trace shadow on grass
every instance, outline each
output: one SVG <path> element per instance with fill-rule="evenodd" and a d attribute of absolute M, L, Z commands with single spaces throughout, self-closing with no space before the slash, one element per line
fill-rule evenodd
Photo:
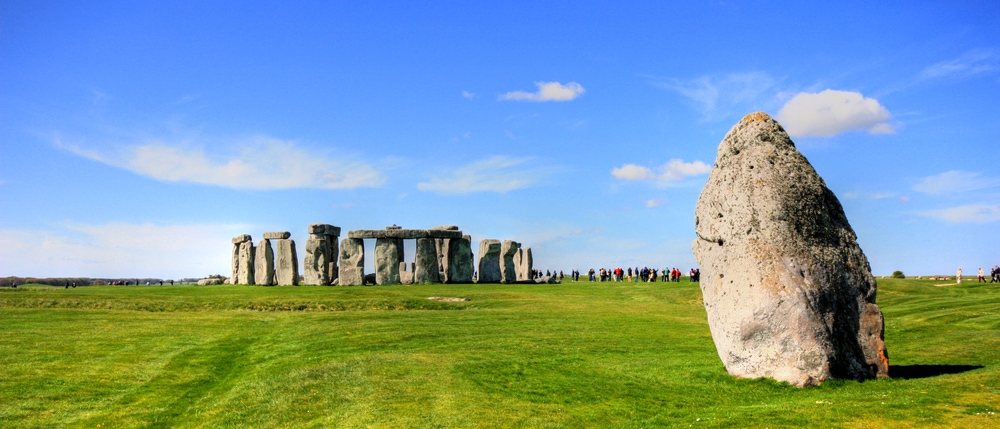
<path fill-rule="evenodd" d="M 890 366 L 889 371 L 890 378 L 899 379 L 918 379 L 950 374 L 958 374 L 982 368 L 984 367 L 980 365 L 917 365 Z"/>

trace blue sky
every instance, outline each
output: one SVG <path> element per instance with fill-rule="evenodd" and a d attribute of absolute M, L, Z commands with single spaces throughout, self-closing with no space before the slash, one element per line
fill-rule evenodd
<path fill-rule="evenodd" d="M 325 221 L 348 230 L 400 225 L 414 229 L 454 223 L 474 238 L 514 239 L 532 247 L 537 268 L 569 270 L 619 266 L 692 267 L 693 209 L 724 134 L 745 114 L 762 109 L 778 119 L 840 200 L 876 275 L 953 273 L 960 266 L 968 273 L 1000 261 L 1000 2 L 494 2 L 158 2 L 5 2 L 0 7 L 0 275 L 194 277 L 229 272 L 229 237 L 288 229 L 303 252 L 307 224 Z"/>

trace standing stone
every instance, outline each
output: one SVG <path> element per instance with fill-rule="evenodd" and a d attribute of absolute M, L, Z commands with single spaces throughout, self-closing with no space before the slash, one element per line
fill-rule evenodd
<path fill-rule="evenodd" d="M 240 244 L 239 253 L 239 263 L 237 284 L 254 285 L 254 255 L 254 247 L 252 241 L 245 241 Z"/>
<path fill-rule="evenodd" d="M 306 244 L 306 254 L 304 258 L 304 280 L 305 284 L 314 285 L 328 285 L 330 281 L 328 267 L 329 256 L 327 236 L 324 234 L 309 234 Z"/>
<path fill-rule="evenodd" d="M 440 271 L 439 273 L 437 249 L 435 239 L 431 238 L 416 238 L 414 281 L 416 283 L 435 283 L 439 282 Z"/>
<path fill-rule="evenodd" d="M 829 378 L 863 379 L 888 377 L 888 356 L 883 340 L 883 316 L 876 302 L 876 281 L 838 200 L 777 122 L 762 112 L 750 114 L 731 129 L 718 148 L 715 165 L 698 201 L 695 212 L 696 238 L 692 250 L 703 272 L 700 284 L 711 331 L 719 355 L 730 375 L 749 378 L 769 377 L 801 387 L 816 385 Z"/>
<path fill-rule="evenodd" d="M 380 238 L 376 240 L 375 256 L 376 284 L 381 285 L 396 284 L 400 284 L 399 271 L 399 263 L 404 260 L 402 239 L 388 238 Z"/>
<path fill-rule="evenodd" d="M 275 284 L 274 256 L 272 247 L 269 239 L 262 239 L 256 247 L 254 267 L 255 271 L 255 283 L 258 285 L 270 286 Z"/>
<path fill-rule="evenodd" d="M 524 281 L 533 280 L 532 272 L 533 268 L 533 262 L 531 250 L 530 248 L 520 248 L 514 258 L 514 264 L 516 267 L 517 281 Z"/>
<path fill-rule="evenodd" d="M 500 260 L 499 259 L 501 278 L 501 283 L 509 284 L 510 283 L 515 283 L 517 279 L 516 265 L 514 263 L 514 256 L 519 252 L 520 244 L 511 240 L 504 240 L 501 245 Z"/>
<path fill-rule="evenodd" d="M 456 239 L 449 239 L 448 252 L 446 259 L 448 272 L 447 279 L 448 283 L 471 283 L 475 269 L 474 264 L 473 255 L 471 249 L 471 236 L 466 235 L 462 238 Z"/>
<path fill-rule="evenodd" d="M 338 263 L 339 253 L 339 228 L 337 228 L 337 234 L 326 234 L 327 250 L 327 264 L 326 268 L 327 272 L 328 284 L 333 284 L 338 279 L 339 273 Z"/>
<path fill-rule="evenodd" d="M 277 249 L 276 280 L 279 285 L 298 285 L 298 280 L 299 274 L 298 270 L 297 257 L 294 240 L 288 239 L 278 239 L 275 243 Z"/>
<path fill-rule="evenodd" d="M 234 243 L 232 249 L 231 276 L 226 281 L 226 283 L 231 284 L 237 284 L 239 273 L 239 259 L 240 249 L 241 243 Z"/>
<path fill-rule="evenodd" d="M 364 239 L 358 239 L 346 238 L 341 241 L 339 263 L 339 284 L 344 286 L 351 285 L 364 285 Z"/>
<path fill-rule="evenodd" d="M 449 262 L 448 257 L 450 244 L 453 239 L 447 238 L 436 238 L 435 243 L 438 261 L 439 275 L 439 281 L 443 283 L 449 283 Z M 460 229 L 455 225 L 443 225 L 430 228 L 430 231 L 457 231 Z"/>
<path fill-rule="evenodd" d="M 400 262 L 399 267 L 400 280 L 402 284 L 406 285 L 413 284 L 414 282 L 415 264 L 413 263 Z"/>
<path fill-rule="evenodd" d="M 479 250 L 478 273 L 478 283 L 497 283 L 501 281 L 500 261 L 501 241 L 494 239 L 485 239 L 480 242 Z"/>

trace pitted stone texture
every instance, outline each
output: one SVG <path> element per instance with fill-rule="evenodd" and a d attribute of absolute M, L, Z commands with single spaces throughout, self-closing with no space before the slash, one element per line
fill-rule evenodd
<path fill-rule="evenodd" d="M 447 269 L 448 273 L 447 278 L 447 283 L 471 283 L 475 269 L 471 245 L 471 237 L 467 235 L 461 238 L 449 240 L 447 260 L 448 264 Z"/>
<path fill-rule="evenodd" d="M 232 240 L 232 244 L 239 244 L 245 242 L 252 241 L 251 235 L 247 234 L 242 234 L 235 236 Z"/>
<path fill-rule="evenodd" d="M 239 262 L 237 284 L 254 285 L 254 265 L 255 249 L 251 241 L 246 241 L 239 244 Z"/>
<path fill-rule="evenodd" d="M 327 235 L 327 265 L 326 263 L 327 276 L 329 281 L 327 284 L 333 285 L 339 276 L 338 260 L 339 258 L 339 241 L 337 236 Z"/>
<path fill-rule="evenodd" d="M 518 282 L 532 280 L 533 260 L 531 250 L 530 248 L 520 248 L 514 258 L 514 264 L 516 268 L 517 280 Z"/>
<path fill-rule="evenodd" d="M 748 116 L 731 129 L 718 148 L 716 163 L 698 201 L 695 213 L 697 239 L 692 248 L 703 274 L 700 283 L 712 336 L 724 364 L 731 375 L 749 378 L 769 377 L 801 387 L 819 384 L 829 378 L 865 379 L 888 376 L 888 356 L 883 340 L 883 316 L 876 302 L 876 281 L 839 202 L 778 123 L 760 111 Z"/>
<path fill-rule="evenodd" d="M 329 255 L 328 242 L 325 235 L 311 234 L 306 243 L 306 254 L 304 258 L 304 283 L 310 285 L 326 285 L 330 282 L 328 269 Z"/>
<path fill-rule="evenodd" d="M 263 239 L 287 239 L 291 237 L 291 233 L 287 231 L 282 231 L 280 232 L 267 232 L 263 233 Z"/>
<path fill-rule="evenodd" d="M 497 283 L 501 281 L 500 262 L 501 241 L 494 239 L 485 239 L 480 242 L 479 248 L 478 275 L 477 283 Z"/>
<path fill-rule="evenodd" d="M 310 234 L 317 234 L 326 235 L 326 229 L 328 225 L 323 223 L 312 223 L 307 228 L 307 232 Z"/>
<path fill-rule="evenodd" d="M 353 230 L 348 232 L 348 238 L 375 239 L 382 239 L 386 238 L 395 239 L 441 238 L 459 238 L 463 235 L 461 231 L 443 230 L 427 230 L 405 229 L 387 229 L 385 230 Z"/>
<path fill-rule="evenodd" d="M 430 230 L 445 231 L 458 231 L 459 227 L 455 225 L 440 225 L 442 226 L 437 226 L 430 228 Z"/>
<path fill-rule="evenodd" d="M 341 240 L 339 264 L 339 285 L 364 285 L 364 241 L 361 239 L 346 238 Z"/>
<path fill-rule="evenodd" d="M 440 275 L 438 264 L 438 257 L 434 238 L 421 238 L 416 240 L 414 279 L 414 283 L 436 283 L 440 281 L 439 277 Z"/>
<path fill-rule="evenodd" d="M 275 241 L 275 245 L 277 249 L 276 276 L 276 281 L 278 285 L 298 285 L 298 281 L 299 273 L 298 268 L 297 255 L 294 240 L 288 239 L 280 239 Z"/>
<path fill-rule="evenodd" d="M 516 266 L 514 262 L 514 257 L 518 252 L 520 248 L 520 244 L 511 240 L 504 240 L 501 245 L 500 260 L 499 260 L 501 276 L 501 283 L 509 284 L 517 282 L 517 273 Z"/>
<path fill-rule="evenodd" d="M 439 281 L 443 283 L 448 283 L 449 279 L 448 272 L 450 263 L 448 255 L 452 239 L 434 239 L 436 252 L 438 263 L 439 277 Z M 439 226 L 434 228 L 440 228 Z"/>
<path fill-rule="evenodd" d="M 402 240 L 393 238 L 376 239 L 375 258 L 376 284 L 381 285 L 396 284 L 400 283 L 399 272 L 399 263 L 404 261 Z"/>
<path fill-rule="evenodd" d="M 257 285 L 271 286 L 275 284 L 274 255 L 270 240 L 264 238 L 256 245 L 254 266 L 255 272 L 254 278 Z"/>

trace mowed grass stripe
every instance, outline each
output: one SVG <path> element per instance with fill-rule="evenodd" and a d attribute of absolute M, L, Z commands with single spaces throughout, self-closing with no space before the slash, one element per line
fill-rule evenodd
<path fill-rule="evenodd" d="M 371 287 L 278 287 L 220 286 L 80 287 L 73 289 L 33 286 L 0 294 L 0 427 L 625 427 L 818 427 L 989 427 L 998 424 L 995 407 L 1000 403 L 1000 317 L 995 314 L 1000 288 L 970 284 L 940 288 L 921 280 L 880 280 L 880 305 L 886 315 L 890 363 L 910 372 L 907 377 L 862 382 L 835 380 L 813 389 L 800 389 L 768 380 L 740 380 L 727 375 L 714 349 L 696 283 L 566 283 L 559 285 L 427 285 Z M 430 296 L 468 297 L 469 302 L 447 303 L 425 300 Z M 944 372 L 927 377 L 931 364 Z"/>

